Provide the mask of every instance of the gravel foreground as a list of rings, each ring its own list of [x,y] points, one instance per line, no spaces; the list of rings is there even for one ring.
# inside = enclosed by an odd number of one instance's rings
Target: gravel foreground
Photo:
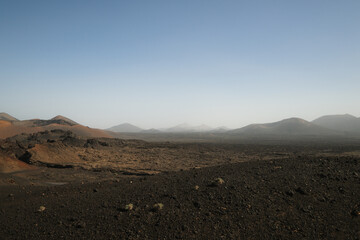
[[[358,158],[350,157],[307,158],[302,157],[297,159],[286,159],[270,161],[257,161],[231,164],[185,171],[163,173],[151,176],[118,178],[118,180],[93,183],[72,183],[60,186],[0,186],[0,233],[1,239],[360,239],[360,166]]]

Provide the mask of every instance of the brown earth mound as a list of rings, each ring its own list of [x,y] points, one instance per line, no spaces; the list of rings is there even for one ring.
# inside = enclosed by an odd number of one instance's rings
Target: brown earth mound
[[[2,112],[0,114],[0,120],[11,121],[9,122],[13,121],[17,121],[19,120],[6,113]]]
[[[6,156],[0,155],[0,173],[9,173],[27,170],[32,170],[37,168],[21,161],[13,157]]]
[[[13,122],[0,120],[0,138],[6,138],[14,136],[19,134],[26,133],[26,134],[40,132],[47,130],[61,129],[65,131],[71,131],[75,133],[80,136],[87,137],[106,137],[110,138],[113,137],[105,131],[99,129],[95,129],[76,124],[75,125],[73,121],[69,122],[63,119],[56,118],[49,120],[31,120],[19,121]]]

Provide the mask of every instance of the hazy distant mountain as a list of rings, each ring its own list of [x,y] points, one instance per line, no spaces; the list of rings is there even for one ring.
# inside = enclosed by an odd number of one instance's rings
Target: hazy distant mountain
[[[212,131],[210,130],[214,129],[206,125],[193,126],[185,123],[181,124],[167,129],[165,129],[162,131],[169,132],[177,133],[184,132],[203,132]]]
[[[163,132],[157,129],[152,128],[150,129],[142,130],[141,133],[160,133]]]
[[[252,124],[242,128],[229,131],[229,133],[241,134],[246,135],[275,135],[292,136],[296,136],[313,135],[318,136],[333,135],[338,133],[334,131],[329,129],[327,129],[299,118],[289,118],[284,120],[272,123],[262,124]]]
[[[210,132],[219,133],[228,131],[229,129],[225,127],[212,128],[206,125],[193,126],[186,123],[180,124],[173,127],[167,128],[161,128],[157,129],[153,128],[149,129],[142,129],[138,127],[128,123],[124,123],[110,128],[105,130],[114,132],[127,133],[155,133],[153,134],[160,133],[187,133],[206,132]]]
[[[167,132],[186,132],[191,131],[189,130],[193,127],[192,126],[186,123],[184,123],[182,124],[176,125],[176,126],[165,129],[162,129],[162,131]]]
[[[0,112],[0,120],[11,121],[19,121],[19,120],[6,113],[2,112],[1,114]]]
[[[339,131],[353,133],[360,133],[360,118],[347,114],[343,114],[345,115],[331,115],[323,116],[312,121],[314,124],[327,128]]]
[[[231,129],[224,126],[220,126],[222,127],[218,127],[211,130],[210,132],[215,133],[224,133],[230,131]]]
[[[144,130],[140,128],[131,124],[127,123],[123,123],[123,124],[118,125],[107,129],[106,130],[115,132],[132,133],[138,133]]]

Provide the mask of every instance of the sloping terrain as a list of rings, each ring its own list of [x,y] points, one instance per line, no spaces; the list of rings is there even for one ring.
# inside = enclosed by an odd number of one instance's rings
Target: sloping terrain
[[[319,126],[338,131],[350,133],[360,133],[360,119],[348,114],[343,114],[345,115],[329,115],[321,117],[311,122]]]
[[[37,168],[35,167],[25,163],[22,161],[12,156],[9,156],[1,154],[0,157],[0,173],[10,173],[27,170],[32,170]]]
[[[131,124],[127,123],[123,123],[123,124],[118,125],[107,129],[106,130],[114,132],[118,132],[131,133],[135,133],[143,131],[144,130],[140,128]]]
[[[161,131],[157,129],[152,128],[150,129],[142,130],[141,133],[152,133],[150,134],[163,133]]]
[[[19,120],[10,115],[6,113],[2,112],[1,114],[0,112],[0,120],[11,121],[19,121]]]
[[[71,125],[78,125],[78,123],[70,119],[60,115],[57,116],[51,119],[53,121],[59,121],[63,123],[67,123]]]
[[[164,172],[219,165],[227,163],[233,163],[256,160],[281,159],[300,155],[315,156],[319,154],[327,154],[339,156],[358,155],[360,141],[349,142],[345,143],[339,141],[331,143],[302,141],[298,142],[282,141],[265,142],[235,144],[231,143],[214,143],[208,142],[200,143],[188,142],[184,143],[174,142],[147,142],[139,140],[125,140],[112,138],[87,138],[78,136],[71,132],[58,129],[30,134],[22,134],[0,141],[0,155],[5,159],[19,160],[32,166],[60,169],[79,169],[89,171],[113,171],[123,174],[148,175]],[[8,171],[4,165],[4,169],[0,168],[0,172]]]
[[[282,142],[276,141],[266,144],[178,143],[163,142],[151,143],[138,140],[127,140],[104,138],[81,138],[70,131],[53,130],[29,134],[22,134],[0,141],[0,237],[4,239],[213,239],[360,239],[360,153],[359,142]]]
[[[279,153],[277,147],[269,146],[259,146],[256,150],[246,145],[221,144],[203,143],[150,143],[138,140],[127,140],[103,138],[85,138],[77,136],[69,131],[55,130],[30,134],[22,134],[0,141],[0,156],[12,157],[34,166],[42,166],[56,168],[74,168],[95,171],[113,170],[129,174],[152,174],[167,171],[174,171],[184,169],[190,169],[194,167],[204,167],[226,163],[246,161],[257,159],[265,159],[271,156],[274,158],[282,158],[287,156],[288,152]],[[261,154],[257,151],[261,149]]]
[[[57,116],[49,120],[44,120],[36,119],[19,121],[5,120],[0,120],[0,138],[6,138],[14,136],[19,134],[26,133],[24,134],[40,132],[47,130],[60,129],[65,131],[69,130],[75,133],[80,136],[89,137],[113,137],[105,131],[98,129],[93,129],[79,124],[65,117],[61,116]]]
[[[190,132],[207,132],[212,130],[214,129],[206,125],[193,126],[185,123],[182,124],[176,125],[176,126],[165,129],[162,130],[165,132],[173,133]]]
[[[328,129],[321,127],[302,119],[298,118],[291,118],[280,121],[272,123],[262,124],[252,124],[242,128],[230,131],[228,132],[232,134],[253,135],[271,135],[294,136],[303,136],[307,135],[312,136],[322,136],[335,135],[339,135],[339,133],[333,130]]]

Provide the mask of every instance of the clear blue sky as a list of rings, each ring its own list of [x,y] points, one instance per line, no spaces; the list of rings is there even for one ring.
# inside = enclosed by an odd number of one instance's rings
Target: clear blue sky
[[[295,116],[310,120],[322,115],[347,113],[360,116],[360,1],[356,0],[307,0],[290,1],[286,0],[242,1],[218,0],[140,1],[136,0],[120,1],[79,1],[73,0],[51,1],[22,1],[0,0],[0,112],[6,112],[20,119],[39,118],[46,119],[61,114],[90,127],[106,128],[126,121],[145,128],[167,127],[183,122],[216,126],[241,127],[249,123],[274,121]]]

